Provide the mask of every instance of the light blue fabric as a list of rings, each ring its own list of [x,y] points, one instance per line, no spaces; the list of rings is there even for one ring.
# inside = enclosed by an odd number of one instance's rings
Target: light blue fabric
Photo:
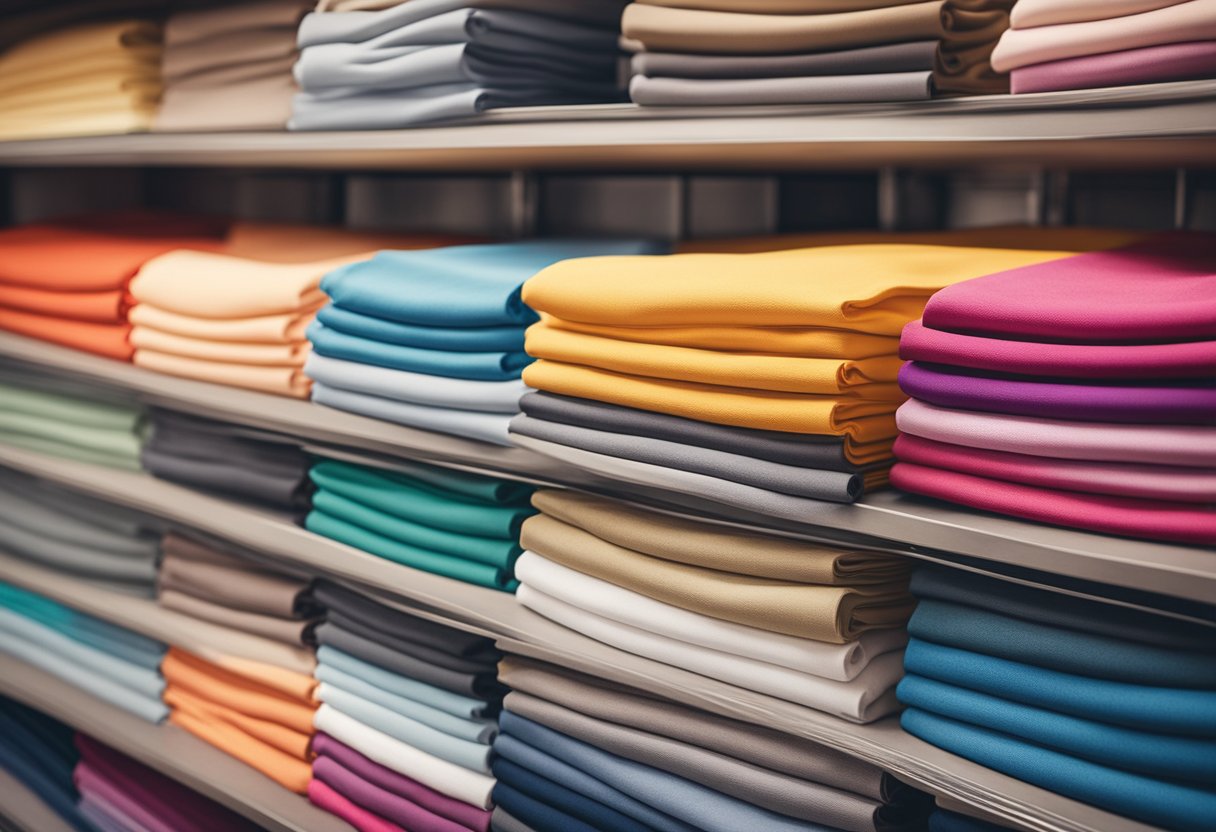
[[[482,381],[500,381],[519,378],[523,370],[533,359],[523,352],[463,352],[432,350],[386,343],[349,335],[327,327],[316,320],[309,325],[306,334],[315,352],[323,356],[422,374]]]
[[[907,705],[1023,739],[1105,765],[1172,781],[1187,781],[1210,787],[1216,784],[1216,741],[1141,732],[1006,701],[996,697],[910,674],[899,683],[897,691],[900,701]]]
[[[400,695],[392,693],[344,672],[333,666],[320,663],[314,673],[317,680],[339,690],[347,692],[459,739],[484,744],[492,742],[497,733],[497,721],[483,717],[478,719],[461,718]]]
[[[304,371],[308,377],[326,386],[426,407],[515,415],[520,411],[520,400],[530,389],[520,378],[503,381],[480,381],[423,374],[328,357],[312,352],[306,360]]]
[[[346,676],[355,678],[388,692],[428,706],[460,718],[472,720],[485,718],[489,710],[486,702],[449,691],[392,672],[327,645],[321,645],[317,653],[318,667],[326,667],[336,670]]]
[[[1084,718],[1121,725],[1148,732],[1175,733],[1216,738],[1216,691],[1157,687],[1132,684],[1072,675],[913,639],[906,649],[904,663],[907,672],[1026,704]]]
[[[29,619],[35,621],[85,645],[98,649],[137,666],[155,670],[159,668],[167,648],[162,644],[117,626],[66,608],[68,615],[51,616],[46,614],[45,610],[30,606],[5,602],[3,606]]]
[[[502,732],[563,761],[659,810],[708,832],[828,832],[828,827],[777,814],[660,770],[619,757],[559,733],[509,711],[504,711],[500,724]]]
[[[470,770],[490,774],[491,745],[459,739],[350,693],[326,684],[318,686],[317,698],[340,712],[363,724],[425,752]]]
[[[1216,664],[1211,655],[1133,643],[1110,637],[1063,629],[1005,616],[972,607],[940,601],[926,599],[920,601],[908,625],[909,634],[913,637],[970,651],[1074,674],[1154,686],[1196,688],[1216,688]]]
[[[380,420],[439,433],[453,435],[506,447],[512,444],[508,436],[508,427],[513,414],[488,413],[414,404],[332,387],[314,382],[311,397],[314,403]]]
[[[318,311],[317,318],[326,328],[349,335],[394,344],[432,350],[483,352],[523,352],[526,326],[518,324],[478,327],[443,327],[408,324],[359,313],[331,304]]]
[[[570,765],[526,744],[516,737],[501,734],[494,742],[494,750],[497,755],[566,788],[612,808],[647,825],[658,832],[700,832],[697,828],[667,815]]]
[[[1062,795],[1094,805],[1111,812],[1180,832],[1210,832],[1216,813],[1216,793],[1162,781],[1080,760],[1000,733],[972,726],[911,707],[901,715],[901,725],[909,733],[929,743],[980,764]]]

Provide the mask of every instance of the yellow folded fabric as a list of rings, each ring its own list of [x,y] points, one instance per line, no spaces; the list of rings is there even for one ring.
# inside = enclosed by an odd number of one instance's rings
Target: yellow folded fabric
[[[137,328],[145,327],[185,338],[222,342],[238,342],[246,344],[276,344],[298,342],[305,339],[305,332],[322,303],[294,313],[277,315],[227,319],[207,319],[171,312],[146,304],[140,304],[130,309],[128,319]]]
[[[158,372],[215,383],[252,389],[270,393],[298,398],[307,398],[311,387],[311,380],[304,375],[301,367],[284,367],[260,366],[203,360],[146,349],[137,349],[132,359],[134,364]]]
[[[22,73],[31,73],[48,68],[71,69],[79,62],[88,61],[100,55],[110,54],[131,56],[137,59],[147,55],[149,47],[160,48],[163,41],[163,27],[151,20],[126,20],[79,25],[37,36],[0,53],[0,77],[11,79]]]
[[[889,583],[907,578],[912,566],[907,559],[864,550],[854,550],[807,542],[735,531],[730,528],[651,512],[603,498],[565,490],[543,489],[534,492],[531,502],[543,515],[580,529],[606,542],[657,558],[713,570],[798,583],[852,586]]]
[[[831,395],[854,395],[861,398],[889,401],[903,398],[895,383],[901,363],[896,354],[852,361],[832,358],[815,358],[741,353],[615,340],[552,328],[542,323],[530,327],[526,336],[526,351],[534,357],[646,377],[750,389]]]
[[[651,557],[606,541],[546,515],[536,515],[525,521],[521,530],[521,546],[565,566],[684,609],[749,626],[818,641],[844,643],[871,629],[903,626],[915,606],[904,581],[854,587],[802,584],[718,571]]]
[[[130,335],[130,343],[137,349],[148,349],[161,353],[218,362],[255,365],[259,366],[302,367],[311,347],[308,341],[286,342],[279,344],[215,341],[181,336],[144,326],[135,326]]]
[[[647,378],[541,359],[523,370],[523,379],[527,385],[539,390],[721,424],[791,433],[844,435],[859,443],[876,442],[897,435],[893,413],[899,402],[841,398],[717,386]]]

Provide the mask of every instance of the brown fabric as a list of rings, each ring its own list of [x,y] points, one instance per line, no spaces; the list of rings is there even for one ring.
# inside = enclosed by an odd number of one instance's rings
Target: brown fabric
[[[174,589],[167,589],[162,585],[158,595],[158,602],[162,606],[190,616],[288,644],[306,646],[312,643],[312,632],[321,619],[300,619],[277,617],[230,608]]]
[[[568,491],[547,489],[534,492],[532,504],[544,514],[625,549],[667,560],[712,570],[799,583],[857,586],[905,580],[911,570],[905,559],[861,550],[849,550],[805,542],[734,531],[726,528],[650,512],[608,500]]]
[[[305,601],[302,597],[310,588],[310,581],[270,572],[253,563],[219,551],[171,532],[165,536],[162,546],[163,556],[159,579],[160,590],[174,590],[237,610],[282,618],[299,618]]]
[[[1017,0],[945,0],[941,13],[943,34],[936,57],[933,77],[935,89],[940,93],[953,94],[1004,94],[1009,92],[1009,74],[994,71],[989,59],[1001,36],[1009,27],[1011,10]]]

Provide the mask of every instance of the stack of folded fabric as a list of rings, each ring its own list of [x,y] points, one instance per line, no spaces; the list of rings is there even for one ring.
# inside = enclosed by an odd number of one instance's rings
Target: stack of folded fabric
[[[625,0],[581,0],[577,3],[529,0],[511,0],[489,4],[468,0],[412,0],[405,2],[372,4],[376,10],[341,11],[345,8],[366,9],[365,4],[340,2],[331,10],[308,14],[299,28],[300,58],[294,73],[303,91],[296,97],[289,128],[300,130],[399,128],[425,122],[472,117],[485,111],[508,107],[623,101],[624,93],[616,81],[620,12]]]
[[[393,471],[332,460],[317,461],[309,475],[316,489],[305,525],[308,530],[363,551],[420,570],[495,589],[511,591],[516,587],[514,565],[520,553],[519,530],[525,518],[534,513],[529,503],[532,487],[523,484],[414,463],[397,462]]]
[[[409,615],[336,585],[322,581],[317,594],[329,611],[328,621],[319,629],[318,694],[323,703],[316,715],[315,760],[309,794],[314,803],[343,818],[364,832],[388,832],[401,829],[441,832],[489,832],[492,787],[490,758],[503,691],[495,678],[498,655],[491,641]]]
[[[299,648],[308,647],[315,643],[314,630],[320,620],[320,607],[313,598],[311,580],[292,576],[257,565],[248,560],[171,532],[163,540],[163,556],[158,579],[158,603],[165,608],[251,635]]]
[[[90,397],[88,386],[62,385],[63,392],[52,392],[51,388],[61,386],[44,380],[36,386],[26,386],[33,382],[23,374],[0,372],[0,434],[0,443],[86,463],[138,471],[143,429],[143,414],[130,404],[105,401],[106,396]],[[17,384],[3,383],[11,378]]]
[[[296,518],[305,515],[309,503],[308,458],[296,440],[223,422],[213,421],[166,410],[154,409],[149,412],[150,435],[141,452],[142,467],[156,477],[257,505]]]
[[[174,780],[82,734],[75,734],[75,745],[80,757],[73,778],[80,795],[79,813],[102,832],[135,832],[139,830],[170,830],[174,832],[256,832],[260,827]]]
[[[693,709],[557,667],[512,656],[501,662],[501,679],[509,688],[495,749],[494,829],[528,828],[540,832],[583,830],[701,832],[849,830],[855,832],[922,829],[929,801],[874,766],[811,741]]]
[[[912,608],[905,561],[890,556],[729,531],[705,523],[674,518],[571,492],[541,490],[532,499],[542,513],[525,521],[520,540],[526,551],[516,564],[519,602],[549,619],[614,647],[743,688],[771,695],[857,722],[869,722],[895,711],[894,687],[901,673],[902,628]]]
[[[938,48],[934,66],[933,83],[935,93],[946,95],[1004,94],[1010,92],[1009,74],[993,69],[991,56],[1000,39],[1010,26],[1010,14],[1017,0],[944,0],[941,8],[943,35]]]
[[[166,683],[159,670],[167,648],[161,643],[9,584],[0,582],[0,650],[57,677],[65,683],[150,722],[160,722],[169,712],[160,699]]]
[[[8,140],[134,132],[149,129],[161,95],[160,62],[162,54],[162,26],[149,20],[124,20],[82,24],[39,34],[0,53],[0,110],[6,115],[0,127],[0,139]]]
[[[928,818],[928,832],[1009,832],[1009,828],[1001,826],[948,810],[937,807]]]
[[[907,675],[898,688],[900,700],[909,706],[901,718],[904,729],[928,742],[993,769],[1063,795],[1163,828],[1191,832],[1210,829],[1216,806],[1216,640],[1214,627],[946,569],[924,568],[915,573],[911,589],[921,600],[908,628],[913,637],[905,656]]]
[[[0,768],[22,783],[71,828],[83,832],[95,832],[78,810],[79,795],[73,781],[73,772],[80,757],[73,743],[74,732],[72,728],[40,712],[8,698],[0,697]]]
[[[129,360],[132,352],[128,339],[128,283],[145,261],[176,248],[216,248],[225,232],[225,222],[164,215],[129,213],[32,224],[0,231],[0,328],[121,360]]]
[[[945,289],[928,302],[923,319],[905,328],[900,355],[913,360],[901,370],[900,385],[914,399],[900,409],[893,484],[907,491],[1030,520],[1144,538],[1204,544],[1216,542],[1216,388],[1213,384],[1216,350],[1216,236],[1171,232],[1122,248],[999,273]]]
[[[283,129],[290,115],[292,97],[296,91],[291,69],[296,57],[295,41],[298,23],[310,4],[301,0],[256,0],[252,2],[173,12],[165,23],[163,72],[164,96],[153,127],[158,131],[194,131]]]
[[[1060,236],[1027,233],[1026,240],[1050,250],[894,243],[838,245],[750,254],[680,254],[663,257],[595,257],[557,263],[526,282],[522,299],[543,318],[527,332],[526,351],[538,360],[523,371],[524,382],[548,395],[531,398],[511,424],[512,442],[602,474],[761,514],[803,520],[820,507],[817,501],[851,502],[885,480],[896,430],[894,412],[904,397],[897,386],[899,333],[938,288],[1000,269],[1057,259],[1071,252],[1051,245],[1090,247],[1109,243],[1112,235],[1076,233]]]
[[[998,71],[1011,74],[1011,89],[1016,94],[1216,78],[1216,2],[1212,0],[1109,0],[1099,3],[1082,0],[1020,0],[1011,15],[1012,27],[1004,34],[992,56],[992,64]]]
[[[604,254],[657,253],[660,245],[641,241],[553,240],[453,247],[413,252],[385,251],[366,262],[353,264],[326,276],[320,287],[331,299],[307,333],[314,349],[304,370],[317,383],[312,400],[325,405],[407,425],[507,445],[507,425],[526,389],[518,377],[529,359],[524,352],[524,330],[538,318],[520,299],[520,286],[540,269],[565,259]]]
[[[152,597],[156,580],[160,538],[156,521],[113,504],[93,499],[40,480],[5,470],[0,472],[0,554],[17,557],[62,575],[127,594]]]

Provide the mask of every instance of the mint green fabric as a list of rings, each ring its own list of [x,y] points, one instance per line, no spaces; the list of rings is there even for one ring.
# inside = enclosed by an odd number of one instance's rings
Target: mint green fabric
[[[138,471],[141,440],[141,415],[138,410],[0,383],[0,441],[26,449],[89,463]]]

